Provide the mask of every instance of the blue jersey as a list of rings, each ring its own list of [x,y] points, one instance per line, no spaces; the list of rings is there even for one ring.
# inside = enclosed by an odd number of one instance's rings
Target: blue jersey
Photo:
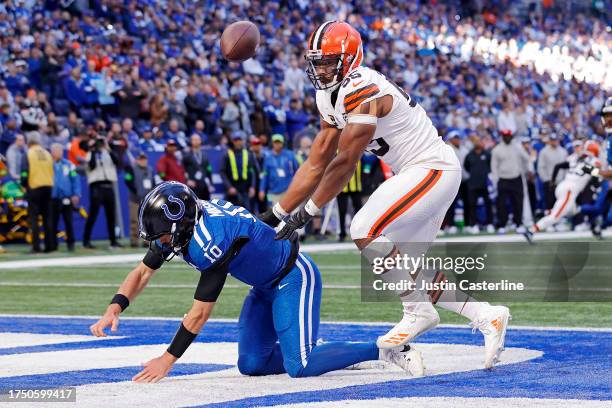
[[[288,267],[292,267],[297,255],[297,248],[289,240],[275,240],[275,230],[258,219],[244,208],[222,200],[211,201],[198,201],[202,214],[194,230],[194,234],[183,254],[183,259],[196,269],[202,273],[201,282],[206,279],[208,273],[216,273],[218,269],[222,269],[237,279],[249,285],[256,287],[266,287],[272,285]]]

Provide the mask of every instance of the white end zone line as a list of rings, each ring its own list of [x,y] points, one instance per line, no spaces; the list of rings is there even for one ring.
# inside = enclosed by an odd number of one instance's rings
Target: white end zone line
[[[91,265],[138,262],[142,260],[144,253],[136,253],[134,254],[108,255],[51,258],[0,262],[0,269],[12,269],[45,267]],[[452,237],[441,237],[436,239],[435,242],[479,242],[483,243],[488,242],[526,242],[522,235],[513,234],[511,235],[494,235],[474,236]],[[309,244],[301,246],[301,250],[307,253],[315,253],[349,251],[353,252],[357,249],[353,243],[332,243],[328,244]],[[557,240],[567,240],[588,238],[592,237],[591,232],[583,232],[547,233],[539,233],[536,237],[536,241]],[[612,237],[612,233],[606,231],[604,235]]]
[[[546,331],[575,331],[598,332],[612,333],[612,328],[573,327],[562,326],[558,327],[554,326],[538,326],[510,325],[507,330],[523,330]],[[62,315],[6,314],[0,313],[0,318],[4,317],[27,318],[38,318],[45,319],[49,318],[66,319],[99,319],[101,316],[87,315]],[[353,325],[376,326],[390,326],[394,322],[381,322],[341,321],[320,321],[324,324]],[[130,316],[122,316],[121,320],[155,320],[182,321],[183,317],[154,317],[148,316],[144,317]],[[440,324],[436,327],[445,328],[452,328],[469,329],[467,321],[465,325],[457,324]],[[212,318],[207,320],[211,322],[233,323],[237,323],[238,319],[224,318]]]

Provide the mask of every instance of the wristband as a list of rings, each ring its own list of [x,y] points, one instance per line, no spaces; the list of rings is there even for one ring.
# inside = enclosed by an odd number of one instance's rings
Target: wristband
[[[600,173],[600,172],[599,168],[594,168],[591,172],[590,174],[595,177],[598,177]]]
[[[192,333],[186,329],[182,322],[181,325],[167,350],[167,352],[179,359],[187,349],[192,342],[196,338],[197,334]]]
[[[316,206],[316,204],[310,199],[306,204],[304,207],[305,211],[310,215],[313,216],[317,215],[320,211],[320,208]]]
[[[122,313],[129,305],[129,299],[124,295],[119,293],[114,295],[110,303],[111,304],[118,304],[121,308]]]
[[[273,207],[272,210],[275,216],[280,220],[282,220],[289,215],[280,205],[281,204],[277,202]]]

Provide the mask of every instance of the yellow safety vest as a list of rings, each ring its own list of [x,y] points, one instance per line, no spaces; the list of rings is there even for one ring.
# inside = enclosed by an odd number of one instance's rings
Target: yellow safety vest
[[[54,173],[53,166],[53,160],[49,152],[48,152],[39,145],[34,145],[29,148],[27,153],[29,169],[28,174],[28,186],[32,189],[45,186],[51,187],[53,184]]]
[[[348,184],[347,185],[343,190],[344,193],[351,192],[361,192],[362,190],[361,173],[361,162],[360,160],[357,164],[356,169]]]
[[[229,148],[228,155],[232,174],[232,178],[235,182],[239,180],[238,168],[237,167],[236,158],[233,150]],[[248,153],[246,149],[242,149],[242,176],[243,180],[248,180]]]

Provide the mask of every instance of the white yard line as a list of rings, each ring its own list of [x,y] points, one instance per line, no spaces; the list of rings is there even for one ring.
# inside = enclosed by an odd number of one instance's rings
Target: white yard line
[[[52,282],[21,282],[17,281],[3,282],[0,281],[0,287],[64,287],[87,288],[91,288],[118,287],[118,283],[98,283]],[[151,284],[147,285],[147,288],[175,289],[195,289],[195,283],[193,284]],[[328,285],[323,285],[323,288],[328,289],[360,289],[360,285],[346,285],[330,284]],[[241,285],[235,284],[225,284],[223,288],[244,288],[249,286],[245,284]]]
[[[107,264],[128,263],[133,263],[142,260],[144,253],[136,253],[132,254],[87,256],[21,260],[15,261],[0,262],[0,269],[10,269],[33,268],[61,266],[81,266]],[[523,236],[515,234],[509,235],[466,236],[458,237],[443,237],[437,238],[435,242],[439,243],[450,242],[479,242],[483,243],[488,242],[524,242]],[[300,246],[302,251],[308,253],[343,252],[353,252],[355,249],[354,243],[309,244]],[[590,232],[586,231],[584,232],[541,233],[536,236],[536,241],[561,240],[581,239],[588,238],[592,236]],[[606,231],[603,236],[612,237],[612,233]]]
[[[536,326],[512,325],[507,329],[545,331],[549,330],[564,331],[581,331],[604,332],[608,332],[612,333],[612,328],[571,327],[565,326]],[[21,318],[19,317],[47,319],[49,318],[64,319],[99,319],[99,315],[54,315],[32,314],[4,314],[0,313],[0,318],[7,317]],[[321,321],[325,324],[352,325],[379,326],[389,326],[395,322],[384,322],[380,321],[376,322],[346,321]],[[183,317],[136,317],[122,316],[121,320],[155,320],[182,321]],[[440,324],[436,327],[445,328],[469,328],[467,321],[466,324]],[[221,318],[212,318],[207,321],[216,322],[228,322],[230,323],[237,322],[237,319]]]

